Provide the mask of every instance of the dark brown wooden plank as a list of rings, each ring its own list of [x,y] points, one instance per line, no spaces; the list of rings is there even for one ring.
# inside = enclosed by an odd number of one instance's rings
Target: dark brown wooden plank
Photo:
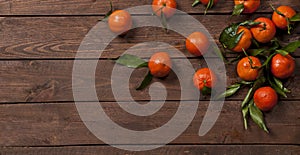
[[[248,155],[256,154],[265,155],[295,155],[300,153],[300,149],[299,146],[287,145],[199,145],[195,146],[183,145],[178,145],[174,146],[164,146],[164,147],[149,151],[135,152],[127,151],[114,148],[107,146],[81,146],[59,147],[20,147],[4,148],[0,148],[0,153],[4,155],[26,154],[27,155],[41,155],[39,154],[48,155],[58,154],[69,155],[105,155],[109,154],[120,155],[143,155],[147,154],[152,155],[163,155],[161,154],[180,155],[184,154],[193,155],[199,155],[220,154],[241,155],[239,154]]]
[[[17,18],[13,17],[0,19],[0,37],[0,50],[0,59],[24,59],[57,58],[61,59],[68,58],[74,58],[82,40],[89,31],[98,21],[99,17],[47,17],[43,18],[37,17],[36,18],[28,17]],[[193,57],[185,50],[185,38],[177,33],[173,32],[166,34],[164,30],[160,28],[147,27],[131,30],[125,38],[119,37],[113,40],[103,53],[101,57],[104,58],[116,58],[129,48],[139,43],[154,41],[164,42],[173,46],[182,51],[187,57]],[[206,27],[214,39],[217,41],[222,30],[228,25],[233,22],[243,21],[249,19],[254,19],[258,15],[251,17],[244,16],[233,18],[226,15],[211,15],[203,16],[193,16],[198,20]],[[281,40],[285,43],[300,39],[300,27],[299,24],[291,36],[279,34]],[[149,49],[160,50],[160,47],[149,47]],[[296,56],[300,56],[300,48],[295,54]],[[104,24],[102,29],[108,29],[106,24]],[[231,57],[236,55],[226,55]],[[78,51],[82,53],[87,51]],[[185,27],[184,22],[182,27]]]
[[[73,103],[50,103],[42,104],[4,104],[0,105],[0,146],[41,146],[64,145],[104,144],[103,142],[96,138],[85,126],[79,117],[76,107]],[[185,132],[175,139],[171,144],[253,144],[299,144],[299,139],[300,121],[299,116],[295,115],[300,111],[300,105],[298,101],[286,101],[279,104],[270,112],[265,114],[265,119],[270,131],[268,135],[250,120],[249,123],[249,128],[247,131],[243,129],[243,123],[240,108],[240,102],[232,101],[226,101],[219,117],[216,123],[210,131],[203,137],[198,137],[198,131],[204,115],[207,109],[208,102],[200,101],[197,113],[194,119]],[[121,126],[131,130],[144,131],[153,129],[161,126],[171,119],[177,110],[179,103],[175,101],[170,102],[165,102],[164,106],[156,113],[147,117],[139,117],[128,113],[122,110],[116,102],[102,102],[101,104],[107,115],[115,122]],[[86,106],[90,106],[91,102],[85,102]],[[181,104],[190,104],[188,101]]]
[[[10,14],[10,5],[9,0],[1,0],[0,3],[0,15],[5,14]]]
[[[72,69],[74,60],[38,60],[30,61],[24,60],[22,61],[0,61],[1,84],[0,91],[0,102],[37,102],[60,101],[73,101],[72,86]],[[115,101],[115,95],[112,93],[111,76],[112,71],[115,64],[111,61],[106,60],[102,60],[98,62],[96,74],[96,89],[98,94],[98,98],[102,101]],[[139,69],[134,71],[130,78],[129,89],[134,100],[150,100],[150,97],[148,93],[148,88],[141,91],[136,91],[135,89],[142,80],[147,71],[144,69]],[[180,96],[181,92],[179,82],[175,73],[171,73],[166,80],[154,79],[154,82],[160,82],[166,86],[168,95],[166,100],[180,100]],[[288,80],[286,84],[289,89],[293,91],[288,96],[287,100],[296,100],[300,98],[300,86],[298,85],[300,69],[299,71],[300,59],[297,57],[297,68],[294,76]],[[228,85],[238,81],[235,71],[235,65],[227,65],[227,83]],[[207,66],[202,58],[201,60],[190,60],[195,69]],[[245,96],[247,89],[243,89],[240,93],[228,99],[242,100]],[[117,96],[122,100],[129,101],[131,97],[125,94],[122,94]],[[89,78],[85,75],[76,75],[73,77],[82,80]],[[113,79],[123,81],[124,77],[120,76]],[[192,96],[186,96],[185,100],[195,99]],[[204,100],[209,99],[202,96],[201,99]],[[118,66],[122,69],[127,69],[123,66]],[[176,59],[172,61],[175,65],[177,60]],[[89,88],[88,86],[85,86],[80,89]],[[193,91],[194,87],[191,87],[189,91]],[[220,70],[221,73],[225,71]]]
[[[103,15],[110,10],[109,1],[91,0],[64,1],[56,1],[48,0],[44,1],[34,0],[21,1],[13,0],[5,0],[5,3],[0,3],[0,5],[10,5],[10,8],[1,12],[2,15],[95,15],[93,14]],[[293,6],[294,8],[299,10],[300,6],[296,1],[290,0],[282,1],[278,0],[268,1],[262,0],[260,8],[257,11],[257,13],[264,13],[272,11],[269,5],[270,1],[274,6],[285,5]],[[151,5],[153,0],[141,0],[137,1],[135,0],[123,1],[113,0],[114,7],[118,9],[123,9],[136,6],[145,5]],[[194,8],[191,6],[194,0],[187,0],[183,1],[181,0],[177,0],[178,9],[190,13],[204,13],[205,8],[202,4]],[[225,0],[220,0],[218,4],[212,9],[207,13],[231,13],[234,5],[233,1]]]

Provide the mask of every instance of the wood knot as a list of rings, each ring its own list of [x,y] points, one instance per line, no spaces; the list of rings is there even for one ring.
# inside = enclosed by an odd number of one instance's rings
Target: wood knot
[[[50,80],[45,83],[41,85],[38,85],[34,87],[29,91],[29,95],[26,98],[26,102],[38,102],[50,100],[54,96],[56,91],[55,90],[58,84],[58,81],[52,80]]]

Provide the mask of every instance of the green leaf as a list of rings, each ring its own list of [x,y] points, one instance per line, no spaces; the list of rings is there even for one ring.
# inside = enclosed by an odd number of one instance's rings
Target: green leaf
[[[236,58],[229,60],[231,61],[226,62],[226,64],[231,64],[239,60],[240,60],[241,56],[242,55],[238,55]]]
[[[202,88],[201,92],[203,95],[207,95],[211,94],[211,88],[208,87],[204,85],[203,90]]]
[[[248,126],[247,122],[247,118],[249,113],[249,106],[245,106],[247,107],[242,108],[243,119],[244,123],[244,127],[247,131],[247,126]]]
[[[259,48],[261,49],[252,49],[248,50],[249,55],[254,56],[260,55],[261,54],[265,52],[267,50],[263,48]]]
[[[282,89],[273,81],[272,80],[270,77],[272,75],[268,74],[267,77],[269,83],[272,88],[280,95],[286,98],[287,98],[287,96],[285,92],[282,90],[284,89]]]
[[[116,64],[117,62],[118,64],[126,66],[130,68],[136,68],[147,67],[148,65],[148,63],[144,60],[136,56],[128,54],[125,54],[121,56],[116,60]]]
[[[200,0],[195,0],[192,5],[192,7],[193,7],[199,4],[200,2]]]
[[[239,24],[233,24],[229,26],[223,30],[220,36],[219,40],[222,44],[224,47],[225,48],[232,49],[237,45],[244,33],[244,31],[243,31],[238,34],[237,35],[237,30],[239,26]]]
[[[263,113],[254,105],[253,100],[252,100],[250,104],[249,111],[250,111],[250,115],[253,121],[261,128],[266,132],[269,133],[269,132],[264,122],[263,117]]]
[[[251,27],[254,26],[261,24],[261,22],[256,22],[252,20],[249,20],[245,21],[239,24],[241,26]]]
[[[244,4],[237,4],[239,5],[235,5],[234,8],[233,13],[232,11],[232,16],[236,15],[240,15],[244,10]]]
[[[228,86],[228,89],[240,87],[242,85],[239,83],[235,83],[237,84],[234,84],[230,86]]]
[[[137,90],[141,90],[148,86],[151,82],[153,77],[153,75],[149,72],[151,71],[149,71],[142,82],[138,88],[135,89]]]
[[[204,14],[206,14],[208,10],[208,9],[212,8],[214,4],[214,0],[209,0],[208,5],[206,7]]]
[[[272,45],[270,49],[269,47],[269,51],[273,51],[276,50],[281,47],[281,46],[277,38],[275,38],[271,40]]]
[[[284,17],[285,17],[285,15],[276,9],[274,8],[272,4],[270,4],[270,6],[272,9],[274,11],[278,14]]]
[[[164,15],[163,10],[161,10],[161,20],[160,18],[161,22],[161,23],[164,29],[167,30],[168,30],[167,20],[165,14]]]
[[[251,40],[254,45],[258,48],[260,47],[260,46],[257,40],[253,38]]]
[[[291,53],[295,51],[296,51],[296,49],[300,47],[300,40],[293,42],[290,43],[286,46],[281,49],[287,52],[290,53]]]
[[[244,81],[241,81],[237,83],[239,83],[240,84],[247,85],[251,85],[255,82]]]
[[[285,17],[285,18],[287,22],[288,35],[289,34],[291,34],[291,30],[293,29],[292,25],[289,19],[290,18]]]
[[[242,108],[246,107],[246,104],[249,102],[253,95],[254,94],[253,87],[249,89],[247,94],[244,99],[242,103]]]
[[[233,85],[232,85],[227,88],[230,88],[223,93],[221,94],[216,98],[219,99],[229,97],[233,95],[241,88],[241,84],[235,84]]]
[[[273,79],[275,83],[279,88],[283,90],[283,92],[288,93],[292,92],[291,91],[284,87],[284,86],[282,82],[283,81],[281,81],[275,77],[273,75]]]
[[[249,89],[247,94],[244,99],[241,106],[243,107],[241,108],[245,107],[250,100],[253,96],[255,91],[259,88],[266,82],[266,78],[264,76],[260,76],[254,83],[252,87],[252,88]]]
[[[260,67],[254,66],[253,67],[253,62],[252,58],[248,55],[246,51],[243,49],[244,54],[246,55],[249,61],[251,68],[252,69],[260,69]]]
[[[270,63],[273,57],[276,53],[271,54],[270,56],[268,56],[267,60],[263,63],[262,67],[264,67],[265,66],[267,71],[268,70],[269,70]]]
[[[104,18],[101,20],[99,21],[107,21],[109,17],[113,12],[114,9],[113,8],[112,1],[110,1],[110,10],[106,13]]]
[[[288,55],[289,53],[287,51],[283,50],[276,50],[276,52],[284,56]]]
[[[261,77],[257,79],[254,83],[252,89],[253,87],[253,91],[255,91],[259,88],[266,82],[266,78],[263,76],[261,76]]]
[[[300,14],[299,13],[289,19],[289,21],[293,22],[297,22],[300,21]]]
[[[269,83],[271,86],[277,93],[285,98],[287,98],[287,96],[284,91],[277,86],[273,81],[269,81]]]

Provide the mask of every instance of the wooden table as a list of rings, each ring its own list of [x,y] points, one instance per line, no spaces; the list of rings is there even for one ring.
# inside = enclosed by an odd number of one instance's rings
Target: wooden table
[[[103,154],[226,154],[300,154],[300,115],[300,84],[300,49],[295,52],[297,67],[295,74],[286,84],[292,91],[286,99],[282,99],[273,111],[265,114],[265,119],[270,130],[269,134],[265,133],[250,120],[248,131],[244,130],[240,108],[241,101],[247,90],[243,89],[240,93],[226,100],[220,116],[212,130],[203,137],[198,137],[198,130],[208,105],[208,98],[201,98],[196,116],[186,131],[168,145],[148,152],[131,152],[118,149],[105,144],[94,136],[86,127],[81,120],[75,106],[72,91],[72,69],[75,56],[80,43],[88,32],[105,14],[109,9],[109,2],[102,0],[84,0],[62,1],[47,0],[43,1],[33,0],[20,1],[14,0],[0,0],[0,82],[1,86],[0,97],[0,154],[11,155],[36,154],[82,155]],[[168,80],[160,81],[167,87],[169,95],[163,108],[155,115],[145,118],[138,118],[122,111],[115,101],[111,90],[110,75],[114,64],[110,59],[119,57],[125,50],[138,43],[149,41],[159,41],[167,43],[182,51],[188,57],[195,68],[203,67],[203,59],[194,59],[185,50],[183,37],[173,32],[167,34],[160,28],[147,27],[130,31],[125,38],[115,38],[104,52],[99,61],[105,67],[104,71],[96,73],[96,88],[103,107],[112,120],[125,127],[137,130],[148,130],[161,126],[170,119],[178,107],[180,91],[179,85],[174,74],[169,75]],[[220,33],[228,24],[262,16],[270,17],[272,12],[268,4],[270,1],[263,1],[259,10],[255,14],[229,18],[234,5],[232,1],[221,0],[207,15],[203,15],[204,7],[201,5],[194,8],[191,7],[193,0],[178,0],[178,9],[190,14],[201,22],[217,41]],[[143,91],[135,91],[134,88],[145,73],[146,69],[138,69],[132,76],[130,82],[132,97],[142,103],[146,103],[149,98],[147,89]],[[135,6],[151,4],[152,0],[132,0],[124,1],[112,0],[115,8],[122,9]],[[300,12],[300,0],[272,0],[273,6],[288,5]],[[297,26],[292,35],[281,34],[277,36],[286,43],[299,39],[300,26]],[[228,85],[237,81],[234,64],[227,65]],[[84,74],[75,78],[84,79]],[[95,101],[84,101],[88,104]],[[236,57],[229,54],[228,58]],[[125,102],[130,98],[124,98]]]

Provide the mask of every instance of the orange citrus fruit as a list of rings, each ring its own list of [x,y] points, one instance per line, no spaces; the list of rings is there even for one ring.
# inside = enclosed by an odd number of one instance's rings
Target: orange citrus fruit
[[[123,10],[116,10],[109,16],[108,20],[108,24],[111,31],[118,34],[122,34],[125,33],[132,28],[132,20],[131,16],[127,11]]]
[[[278,78],[283,79],[290,77],[293,73],[295,69],[295,60],[289,55],[284,56],[280,54],[277,54],[272,58],[271,63],[271,71],[274,76]]]
[[[210,43],[206,35],[201,32],[194,32],[187,37],[186,42],[186,49],[192,54],[196,56],[200,56],[206,53],[209,47]]]
[[[260,69],[254,67],[260,67],[261,67],[261,63],[259,59],[253,56],[248,56],[250,57],[245,57],[238,62],[237,67],[237,73],[240,78],[246,81],[252,81],[256,80],[259,75],[259,70]],[[252,61],[252,67],[251,66],[250,62],[249,58],[251,59]],[[251,68],[253,67],[255,68]]]
[[[199,69],[194,75],[193,80],[195,87],[199,89],[199,90],[203,90],[204,86],[205,86],[209,88],[213,88],[216,83],[216,77],[214,73],[208,68],[201,68],[203,69]]]
[[[153,12],[158,16],[160,17],[162,12],[163,14],[164,12],[164,14],[166,18],[171,18],[169,17],[173,16],[176,11],[177,4],[175,0],[153,0],[152,5]]]
[[[150,71],[151,74],[155,77],[164,77],[168,75],[171,70],[172,65],[171,60],[168,53],[164,52],[158,52],[154,54],[153,54],[150,59],[148,63],[148,67]]]
[[[290,18],[294,16],[295,14],[296,16],[296,13],[294,9],[288,6],[281,6],[277,8],[277,12],[278,11],[284,15],[285,16],[279,15],[275,10],[272,16],[272,20],[276,26],[277,27],[281,29],[286,29],[288,24],[287,20],[286,19],[286,18]]]
[[[249,30],[251,31],[253,36],[258,42],[262,43],[266,43],[272,40],[274,37],[276,33],[276,28],[273,22],[268,18],[264,17],[260,17],[253,21],[256,22],[261,22],[261,24],[254,26]]]
[[[272,88],[268,86],[266,87],[262,87],[256,90],[254,94],[254,102],[257,107],[261,110],[264,111],[268,111],[272,109],[277,103],[278,99],[278,96],[275,90]]]
[[[243,52],[243,49],[246,50],[251,46],[252,40],[252,35],[250,30],[245,27],[241,26],[238,29],[237,34],[241,33],[242,31],[243,33],[243,34],[237,45],[232,49],[232,51],[239,52]]]
[[[243,4],[244,6],[244,11],[242,12],[247,13],[252,13],[254,12],[259,8],[260,4],[260,0],[234,0],[235,5]]]

